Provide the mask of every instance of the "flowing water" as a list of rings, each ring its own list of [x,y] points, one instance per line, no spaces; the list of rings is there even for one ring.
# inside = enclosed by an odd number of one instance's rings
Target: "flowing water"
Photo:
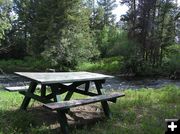
[[[167,85],[171,85],[172,84],[180,87],[180,80],[171,80],[167,78],[130,78],[126,79],[121,77],[122,78],[118,77],[113,78],[115,79],[108,79],[104,85],[104,86],[107,90],[108,88],[110,89],[114,88],[113,89],[121,90],[128,89],[132,89],[149,88],[160,88]]]
[[[105,83],[104,85],[103,83],[103,88],[105,89],[109,89],[109,90],[114,89],[121,90],[128,89],[132,89],[149,88],[158,88],[162,87],[166,85],[173,84],[179,86],[180,86],[180,80],[172,80],[164,78],[132,78],[127,79],[120,77],[116,77],[112,79],[107,79]],[[30,82],[28,80],[23,78],[16,75],[10,74],[6,75],[0,75],[0,85],[5,86],[15,86],[27,84]],[[93,84],[91,84],[91,87],[95,87],[95,85]]]

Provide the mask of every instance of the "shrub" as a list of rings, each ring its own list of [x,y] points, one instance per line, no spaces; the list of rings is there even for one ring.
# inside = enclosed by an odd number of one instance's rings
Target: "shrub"
[[[20,60],[14,59],[4,60],[0,60],[0,68],[5,72],[11,73],[17,71],[45,71],[46,69],[51,67],[52,66],[48,63],[49,62],[40,57],[25,57],[24,59]]]
[[[176,44],[171,46],[170,46],[166,48],[166,52],[164,57],[163,60],[163,65],[165,70],[169,72],[173,72],[179,70],[180,70],[180,45]]]
[[[114,73],[120,70],[121,70],[122,66],[121,67],[122,63],[122,57],[113,57],[109,58],[105,58],[99,61],[95,62],[84,62],[78,65],[76,68],[78,71],[88,71],[99,72],[103,72]]]

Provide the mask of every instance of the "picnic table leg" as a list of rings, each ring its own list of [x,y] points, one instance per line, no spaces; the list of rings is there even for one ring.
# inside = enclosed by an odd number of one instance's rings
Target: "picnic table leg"
[[[41,88],[41,97],[45,97],[46,95],[46,85],[43,85],[42,83]]]
[[[60,97],[61,96],[57,95],[57,93],[56,93],[59,87],[57,86],[59,85],[51,85],[50,87],[53,95],[54,101],[54,102],[58,102],[61,101]]]
[[[107,102],[108,101],[102,101],[101,104],[106,117],[110,118],[112,116],[110,111],[109,106]],[[102,95],[101,88],[102,90],[102,81],[95,81],[95,85],[98,93],[100,95]]]
[[[32,98],[25,95],[25,97],[21,105],[20,109],[22,110],[26,110],[28,105],[29,105],[29,103],[31,99]],[[28,90],[26,93],[28,95],[30,93],[34,93],[35,89],[36,89],[37,83],[35,82],[31,82]]]
[[[89,81],[85,83],[85,92],[88,92],[90,87],[90,82]]]
[[[57,110],[58,116],[58,120],[61,126],[62,133],[65,134],[69,134],[69,126],[67,121],[67,117],[66,116],[65,111]]]

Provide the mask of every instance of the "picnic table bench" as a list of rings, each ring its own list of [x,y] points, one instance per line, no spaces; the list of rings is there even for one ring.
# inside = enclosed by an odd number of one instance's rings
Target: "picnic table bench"
[[[29,88],[29,85],[23,85],[19,86],[20,85],[16,86],[6,86],[5,85],[4,90],[6,90],[10,92],[18,92],[16,91],[23,92],[27,92]],[[37,88],[41,88],[40,84],[39,86],[38,84]]]
[[[124,96],[124,94],[117,93],[113,93],[113,94],[104,95],[100,95],[93,97],[86,98],[84,99],[73,100],[57,102],[49,103],[48,104],[44,104],[45,107],[51,110],[63,110],[78,106],[89,104],[102,101],[107,101],[116,99],[116,98]]]
[[[29,79],[31,81],[29,86],[7,87],[5,87],[5,89],[11,92],[16,91],[18,91],[25,96],[20,108],[20,109],[25,110],[26,110],[31,99],[34,99],[40,102],[42,102],[44,107],[53,111],[57,111],[57,115],[59,123],[60,123],[63,134],[69,134],[69,126],[68,126],[66,114],[69,109],[73,107],[89,104],[99,102],[101,102],[102,107],[105,115],[107,118],[111,117],[111,113],[109,108],[108,101],[115,102],[118,97],[122,97],[125,95],[122,93],[112,93],[104,95],[101,91],[102,87],[102,85],[105,81],[108,78],[112,78],[112,76],[86,72],[68,72],[46,73],[35,73],[19,72],[15,72],[15,75],[16,74]],[[74,100],[70,100],[73,94],[73,93],[77,93],[85,95],[90,97],[82,99]],[[92,92],[89,90],[90,86],[90,82],[94,82],[96,89],[97,93]],[[35,94],[35,90],[36,90],[39,83],[40,87],[40,95]],[[60,95],[67,92],[66,97],[65,95],[64,99],[59,100],[58,95]],[[85,84],[84,89],[80,89],[79,86]],[[46,92],[48,88],[47,87],[51,88],[51,92]]]
[[[11,86],[13,87],[8,86],[6,87],[4,87],[4,89],[10,92],[23,91],[27,91],[29,87],[30,86]]]

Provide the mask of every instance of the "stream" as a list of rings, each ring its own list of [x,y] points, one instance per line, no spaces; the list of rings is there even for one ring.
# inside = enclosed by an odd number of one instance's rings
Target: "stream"
[[[116,78],[108,79],[106,81],[104,85],[103,83],[103,88],[106,89],[110,90],[113,89],[119,90],[132,89],[149,88],[158,88],[162,87],[166,85],[172,84],[175,85],[180,86],[180,80],[171,80],[167,78],[131,78],[127,79],[120,77],[114,77]],[[10,74],[6,75],[0,75],[0,85],[5,86],[15,86],[27,84],[30,82],[28,80],[23,78],[16,75]],[[95,85],[93,84],[91,84],[91,87],[95,87]]]

